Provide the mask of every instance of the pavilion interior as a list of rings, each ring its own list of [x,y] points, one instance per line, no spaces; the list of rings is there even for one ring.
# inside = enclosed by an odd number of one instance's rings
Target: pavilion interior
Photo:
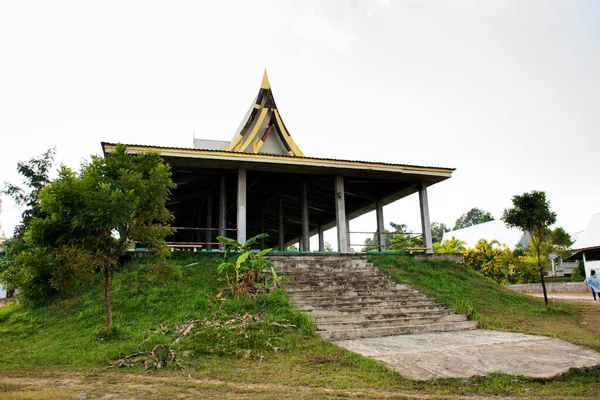
[[[200,228],[194,230],[180,229],[168,240],[174,242],[190,242],[203,243],[205,248],[216,248],[216,237],[219,233],[220,185],[221,177],[225,177],[226,236],[236,239],[237,212],[238,168],[246,168],[246,205],[247,211],[246,238],[265,232],[270,236],[264,242],[265,247],[279,248],[280,204],[283,208],[283,232],[286,245],[297,242],[302,234],[302,198],[304,185],[306,185],[310,235],[315,235],[320,227],[325,230],[336,226],[336,202],[335,175],[344,175],[344,192],[346,215],[350,220],[374,209],[378,200],[385,205],[419,191],[422,184],[428,185],[444,180],[445,176],[410,173],[404,173],[344,168],[330,168],[279,164],[221,161],[182,157],[162,156],[171,167],[174,181],[178,186],[173,192],[167,206],[176,218],[171,226],[183,228]],[[201,230],[208,227],[214,231]]]

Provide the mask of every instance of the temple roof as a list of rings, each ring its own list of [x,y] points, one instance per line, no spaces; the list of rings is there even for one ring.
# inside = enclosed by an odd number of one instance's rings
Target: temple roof
[[[303,156],[303,152],[299,149],[286,127],[277,108],[271,88],[266,70],[265,69],[260,89],[254,101],[231,141],[223,150],[234,152],[251,153],[257,154],[264,153],[293,156]]]

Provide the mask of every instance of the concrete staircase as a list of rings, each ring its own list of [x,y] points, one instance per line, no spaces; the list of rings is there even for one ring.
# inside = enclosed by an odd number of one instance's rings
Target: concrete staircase
[[[280,282],[291,300],[298,308],[311,314],[315,319],[318,335],[325,339],[338,340],[441,331],[453,331],[475,329],[479,324],[475,321],[469,321],[465,315],[456,314],[455,310],[450,310],[406,284],[398,284],[371,264],[356,256],[273,256],[266,258],[273,263],[278,274],[291,276],[290,280]]]

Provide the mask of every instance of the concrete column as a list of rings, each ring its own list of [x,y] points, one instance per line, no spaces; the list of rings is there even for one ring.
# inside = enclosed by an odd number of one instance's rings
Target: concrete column
[[[284,251],[287,249],[285,241],[285,237],[284,212],[284,205],[283,198],[279,198],[279,228],[278,232],[279,236],[279,249],[280,251]]]
[[[431,230],[430,216],[429,212],[427,192],[427,187],[425,183],[422,183],[419,192],[419,200],[421,215],[421,220],[423,236],[424,247],[428,248],[427,253],[433,253],[432,237]]]
[[[347,235],[348,251],[350,251],[352,242],[351,243],[350,225],[350,221],[347,215],[346,216],[346,231]]]
[[[318,236],[319,250],[320,252],[324,252],[325,251],[324,238],[324,230],[322,226],[318,228]]]
[[[246,191],[247,177],[247,170],[241,167],[238,171],[238,179],[237,202],[237,241],[243,244],[246,240],[246,233],[247,235],[246,227],[247,219],[246,215],[247,211],[247,195]]]
[[[264,209],[262,209],[260,215],[260,234],[265,233],[265,218]],[[260,240],[260,249],[262,250],[266,248],[265,244],[265,240],[266,239],[262,238]]]
[[[336,216],[336,221],[338,241],[338,249],[340,253],[345,253],[349,252],[347,227],[345,206],[344,183],[343,176],[335,176],[335,194]]]
[[[381,232],[377,235],[380,246],[376,251],[384,252],[387,250],[386,245],[386,235],[382,233],[385,229],[384,221],[383,208],[381,201],[376,201],[376,208],[377,232]]]
[[[221,176],[220,181],[219,209],[219,235],[226,238],[226,230],[225,232],[226,226],[226,181],[224,176]],[[225,250],[226,246],[222,242],[219,245],[219,250]]]
[[[309,239],[310,233],[309,218],[308,199],[308,195],[307,182],[303,180],[302,189],[302,193],[301,197],[302,203],[301,215],[302,233],[300,240],[301,244],[301,251],[306,252],[310,252],[310,246]]]
[[[206,249],[211,250],[212,248],[213,235],[212,226],[213,225],[212,220],[212,205],[213,201],[212,196],[208,196],[207,198],[206,221],[206,226],[209,230],[206,231],[206,243],[207,241]]]

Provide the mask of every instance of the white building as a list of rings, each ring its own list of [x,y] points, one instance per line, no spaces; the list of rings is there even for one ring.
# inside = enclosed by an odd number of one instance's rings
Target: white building
[[[444,233],[442,241],[448,240],[454,237],[464,242],[466,248],[472,248],[480,239],[484,239],[489,242],[496,240],[502,245],[507,245],[512,251],[520,245],[524,248],[528,246],[529,242],[529,234],[517,228],[508,228],[502,220],[493,220],[491,221]]]
[[[567,259],[572,260],[583,260],[586,273],[586,276],[589,276],[591,270],[593,269],[600,273],[600,212],[592,216],[586,228],[577,240],[569,249],[575,252],[575,253]]]

